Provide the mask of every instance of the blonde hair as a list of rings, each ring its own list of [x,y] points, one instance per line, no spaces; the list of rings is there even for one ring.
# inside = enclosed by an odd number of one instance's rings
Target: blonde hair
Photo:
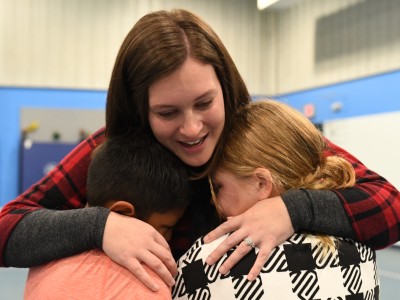
[[[268,169],[271,173],[273,185],[276,189],[284,192],[293,189],[337,189],[351,187],[355,182],[355,173],[351,164],[343,158],[338,156],[325,156],[326,142],[320,131],[302,114],[289,106],[280,102],[272,100],[262,100],[249,104],[239,112],[234,120],[233,127],[224,146],[222,154],[217,164],[211,171],[211,175],[218,169],[223,169],[240,179],[251,176],[256,168],[262,167]],[[215,194],[211,185],[214,202],[216,201]]]

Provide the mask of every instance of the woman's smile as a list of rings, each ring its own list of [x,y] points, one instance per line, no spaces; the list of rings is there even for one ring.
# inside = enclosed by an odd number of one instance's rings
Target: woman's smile
[[[212,66],[200,62],[189,57],[181,68],[150,86],[149,91],[149,121],[153,132],[158,141],[178,156],[182,161],[191,166],[201,166],[208,162],[221,136],[225,122],[225,115],[223,95],[220,83]]]

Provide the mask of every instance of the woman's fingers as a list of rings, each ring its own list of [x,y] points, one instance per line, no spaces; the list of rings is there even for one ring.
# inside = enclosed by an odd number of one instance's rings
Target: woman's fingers
[[[247,243],[242,242],[234,251],[229,257],[221,266],[218,271],[222,274],[227,274],[231,269],[233,267],[245,256],[251,251],[254,249],[246,244]]]
[[[151,277],[143,267],[143,265],[137,260],[132,258],[131,262],[126,262],[125,267],[148,288],[154,292],[158,291],[160,287],[155,283],[153,278],[151,278]]]
[[[156,256],[154,253],[150,252],[145,252],[140,258],[140,259],[144,264],[155,272],[167,285],[171,287],[175,284],[174,278],[171,273],[169,269],[167,267],[164,261],[160,259],[160,256],[165,256],[163,255]],[[174,274],[177,274],[176,265],[174,261],[174,267],[170,268],[174,270]]]
[[[239,244],[243,240],[242,235],[239,231],[234,231],[215,249],[212,252],[209,256],[206,261],[208,265],[214,264],[218,260],[232,248]],[[226,232],[224,230],[233,231],[229,228],[233,228],[233,226],[227,223],[229,222],[233,223],[233,219],[222,224],[211,232],[208,234],[211,234],[211,237],[209,241],[212,241],[219,237],[223,235],[222,232]],[[206,243],[209,242],[205,240]]]
[[[205,243],[209,243],[217,239],[225,234],[229,233],[236,230],[238,226],[238,221],[237,223],[236,217],[231,217],[233,218],[230,218],[226,221],[210,232],[204,237],[204,241]]]
[[[253,280],[258,276],[262,269],[264,265],[267,261],[271,253],[272,249],[268,248],[264,249],[263,249],[258,252],[256,260],[253,266],[249,272],[247,279],[251,281]]]
[[[112,260],[131,271],[138,279],[150,289],[154,291],[158,290],[158,287],[143,267],[142,263],[146,264],[152,270],[159,275],[169,287],[174,283],[173,276],[177,273],[176,266],[167,242],[151,225],[137,219],[111,212],[107,220],[103,238],[103,250]]]
[[[236,232],[226,238],[209,256],[206,262],[210,265],[214,263],[219,260],[222,256],[232,248],[238,244],[239,244],[236,248],[219,268],[219,272],[222,274],[226,274],[242,259],[251,251],[254,251],[250,241],[246,243],[243,238],[243,241],[239,243],[238,241],[242,235]],[[248,277],[249,280],[254,280],[259,274],[264,265],[268,259],[270,254],[272,250],[275,246],[271,241],[270,243],[264,243],[264,245],[260,247],[254,264],[249,272]],[[256,246],[256,242],[252,241]]]
[[[251,250],[255,245],[259,250],[256,260],[247,277],[252,280],[258,275],[273,249],[292,235],[294,231],[289,214],[281,197],[275,197],[259,201],[245,212],[238,216],[233,217],[215,229],[206,236],[205,241],[207,243],[212,241],[224,234],[232,232],[209,256],[206,262],[209,264],[213,264],[231,249],[239,245],[233,252],[220,268],[221,273],[226,273]],[[244,242],[245,238],[251,238],[252,242],[248,241]]]
[[[150,252],[157,258],[154,260],[150,260],[142,261],[148,266],[155,272],[171,287],[174,283],[174,278],[177,274],[177,268],[176,263],[168,244],[166,244],[166,248],[162,245],[156,243],[152,248],[151,246]],[[160,234],[160,238],[165,241],[165,240]]]
[[[176,276],[178,272],[177,269],[176,262],[173,256],[169,246],[165,239],[164,238],[161,234],[159,234],[156,239],[157,245],[162,246],[160,247],[155,247],[152,251],[156,257],[158,257],[168,270],[171,276],[168,280]],[[159,274],[161,278],[165,278],[164,277]]]

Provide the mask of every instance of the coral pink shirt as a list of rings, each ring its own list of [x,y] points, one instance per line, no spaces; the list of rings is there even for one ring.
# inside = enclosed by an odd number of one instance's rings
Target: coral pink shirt
[[[26,300],[36,299],[47,300],[67,299],[71,300],[76,299],[82,300],[101,299],[171,299],[171,292],[169,287],[152,271],[145,265],[145,269],[160,287],[159,292],[153,292],[147,288],[131,273],[126,269],[115,263],[103,252],[99,250],[93,250],[77,255],[59,260],[40,266],[29,269],[24,298]]]

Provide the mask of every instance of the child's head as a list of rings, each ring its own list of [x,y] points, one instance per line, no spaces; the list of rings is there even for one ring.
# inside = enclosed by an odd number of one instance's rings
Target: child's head
[[[89,167],[87,181],[88,206],[103,206],[117,212],[138,218],[152,225],[168,240],[172,232],[172,228],[182,215],[188,203],[188,193],[189,185],[188,176],[185,165],[174,155],[167,150],[147,134],[138,133],[116,138],[109,138],[95,150]]]
[[[351,165],[343,158],[336,156],[323,157],[326,146],[324,138],[317,128],[305,117],[294,109],[280,102],[269,100],[252,102],[240,112],[234,121],[232,130],[224,147],[223,153],[216,168],[211,172],[212,184],[213,189],[218,198],[218,206],[226,217],[242,213],[258,201],[273,196],[277,196],[290,189],[304,188],[309,189],[335,189],[348,187],[353,185],[355,181],[355,174]]]

